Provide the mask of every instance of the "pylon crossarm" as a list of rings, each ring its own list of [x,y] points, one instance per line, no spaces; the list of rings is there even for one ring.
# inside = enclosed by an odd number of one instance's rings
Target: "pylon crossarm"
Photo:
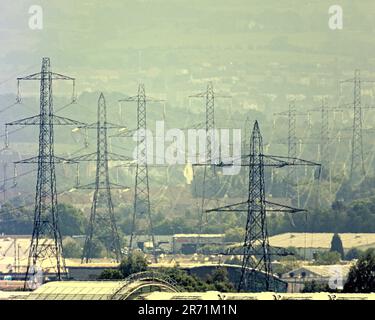
[[[281,168],[287,166],[321,166],[321,164],[315,162],[302,159],[293,157],[282,156],[264,155],[259,155],[263,157],[264,167],[276,167]],[[214,165],[220,167],[228,167],[232,166],[245,167],[249,167],[250,165],[248,162],[239,164],[232,162],[225,163],[221,161],[220,163],[214,164],[202,163],[204,164],[193,164],[193,166],[203,166]],[[245,159],[250,157],[250,155],[244,155],[240,158]]]
[[[319,163],[294,157],[283,156],[263,155],[264,162],[264,166],[278,167],[291,166],[321,166],[321,164]]]
[[[97,153],[95,152],[92,153],[83,155],[72,158],[71,160],[74,161],[78,162],[83,161],[96,161],[97,159]]]
[[[99,127],[100,128],[114,129],[127,130],[127,127],[122,125],[117,124],[109,122],[105,122],[105,124],[104,125]]]
[[[112,182],[111,181],[109,185],[111,189],[116,189],[125,191],[129,191],[130,189],[129,187],[119,184],[117,184]]]
[[[167,100],[155,98],[148,96],[147,96],[145,100],[147,102],[164,102]]]
[[[96,183],[88,183],[90,184],[81,185],[77,185],[73,188],[76,189],[91,190],[93,189],[94,191],[96,188]]]
[[[29,158],[13,162],[15,164],[19,164],[36,163],[40,163],[38,162],[45,163],[51,163],[48,159],[44,161],[39,161],[39,156],[35,156]],[[52,163],[57,164],[66,163],[70,164],[77,163],[77,162],[71,159],[68,159],[60,157],[54,156],[53,159]]]
[[[40,122],[40,115],[37,115],[29,117],[14,121],[4,124],[7,126],[24,125],[38,125]]]
[[[36,115],[34,116],[33,116],[14,121],[12,122],[6,123],[6,126],[10,126],[21,125],[25,126],[30,125],[41,125],[41,120],[40,122],[41,117],[40,115]],[[52,120],[52,124],[55,125],[68,125],[81,126],[81,127],[85,126],[85,123],[64,117],[53,115]]]
[[[42,80],[42,76],[41,78],[42,73],[40,72],[23,77],[18,77],[17,79],[18,81],[25,80]],[[71,77],[57,73],[51,72],[52,78],[52,80],[69,80],[73,81],[76,79]]]
[[[196,93],[198,94],[187,96],[190,98],[200,98],[205,97],[207,96],[207,92],[202,92],[200,93]],[[220,95],[215,93],[215,98],[232,98],[232,96],[228,95]]]
[[[306,212],[307,210],[284,205],[279,204],[271,202],[266,200],[265,203],[268,208],[266,208],[266,211],[269,212],[276,212],[293,213],[302,212]]]
[[[106,122],[102,125],[98,125],[98,124],[96,121],[95,123],[87,124],[80,126],[78,126],[78,128],[83,129],[93,129],[97,130],[98,128],[101,129],[119,129],[126,130],[127,128],[123,126],[117,124],[109,123],[111,122]]]
[[[55,80],[66,80],[75,81],[75,78],[61,74],[52,72],[51,75],[52,73],[52,79]]]
[[[137,160],[132,160],[132,161],[114,166],[116,168],[122,168],[120,167],[127,168],[136,168],[138,165]],[[169,165],[152,165],[152,167],[169,167]]]
[[[204,166],[202,167],[209,166],[209,167],[212,166],[222,167],[227,166],[233,166],[233,163],[223,163],[222,161],[220,162],[211,162],[211,160],[209,160],[206,162],[198,163],[200,162],[194,163],[192,165],[193,167],[197,167]]]
[[[134,96],[123,99],[118,100],[118,102],[137,102],[139,98],[139,96],[137,95],[135,96]],[[153,98],[148,96],[149,97],[146,97],[144,101],[149,102],[163,102],[166,100]]]
[[[111,161],[125,161],[130,163],[134,161],[134,159],[129,157],[125,156],[115,153],[109,152],[108,155],[108,160]]]
[[[256,255],[260,252],[256,250],[252,252],[253,251],[247,251],[245,254],[242,250],[248,246],[244,244],[239,245],[239,244],[235,246],[233,246],[233,245],[225,250],[224,252],[219,252],[214,254],[225,255],[234,255],[241,256]],[[283,256],[294,255],[293,253],[283,248],[277,247],[269,246],[269,250],[268,255],[271,256]]]
[[[187,96],[190,98],[199,98],[206,97],[207,93],[208,92],[200,92],[202,93],[198,93],[193,95]]]
[[[247,208],[242,208],[240,207],[248,204],[248,201],[244,201],[239,203],[227,205],[225,206],[212,209],[205,210],[205,212],[242,212],[246,212],[247,210]]]
[[[269,207],[265,209],[268,212],[282,212],[287,213],[305,212],[308,210],[296,208],[271,202],[266,200],[265,205]],[[236,204],[232,204],[212,209],[205,210],[205,212],[209,213],[210,212],[247,212],[249,208],[246,208],[240,206],[248,205],[249,201],[245,201]]]
[[[120,132],[116,134],[109,136],[111,138],[118,137],[116,138],[121,137],[123,138],[128,137],[133,137],[134,135],[137,131],[137,129],[133,129],[129,130],[125,128],[119,128],[120,130]],[[121,130],[124,129],[126,130]]]
[[[17,81],[26,80],[41,80],[41,72],[37,72],[39,73],[35,73],[24,77],[19,77],[18,76]]]
[[[97,152],[93,152],[93,153],[83,155],[72,158],[71,160],[77,162],[93,162],[97,161]],[[108,153],[107,156],[107,160],[110,161],[126,161],[130,162],[134,160],[133,159],[119,154],[113,153]]]
[[[54,115],[53,118],[53,124],[56,125],[69,125],[73,126],[82,127],[86,125],[85,123],[68,118]]]
[[[96,186],[96,183],[91,183],[84,185],[79,185],[75,186],[75,189],[90,190],[96,190],[94,189],[103,190],[107,190],[109,186],[111,190],[112,189],[115,189],[127,191],[131,189],[130,188],[126,186],[109,182],[111,183],[102,186],[100,185]]]

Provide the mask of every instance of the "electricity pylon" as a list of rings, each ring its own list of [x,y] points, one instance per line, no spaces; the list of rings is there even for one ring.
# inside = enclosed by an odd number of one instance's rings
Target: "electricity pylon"
[[[351,141],[351,163],[350,176],[352,180],[355,174],[358,174],[363,177],[366,175],[366,171],[364,162],[363,139],[362,124],[363,126],[362,111],[363,108],[362,103],[362,83],[371,83],[375,82],[375,81],[371,80],[365,80],[361,79],[361,72],[357,69],[354,73],[354,78],[342,81],[340,83],[353,83],[353,105],[352,103],[353,111],[352,140]]]
[[[269,244],[266,214],[268,212],[274,212],[293,213],[305,210],[277,204],[266,200],[265,195],[265,180],[264,171],[265,167],[274,167],[281,168],[287,166],[316,166],[320,164],[309,161],[296,158],[266,155],[263,152],[263,142],[257,121],[255,121],[250,140],[250,153],[242,157],[247,161],[240,166],[249,167],[248,186],[248,197],[246,201],[213,209],[207,210],[207,212],[247,212],[247,218],[245,236],[243,247],[243,256],[240,280],[238,283],[238,291],[248,290],[255,291],[265,290],[272,291],[276,289],[273,276],[271,262],[271,248]],[[233,164],[220,164],[221,167]]]
[[[25,289],[33,285],[37,273],[43,266],[45,261],[50,262],[44,267],[54,267],[57,280],[61,280],[66,274],[66,269],[63,255],[62,240],[60,232],[57,195],[56,188],[56,181],[55,164],[71,162],[68,160],[54,155],[54,125],[65,125],[82,126],[84,123],[54,115],[53,104],[52,84],[54,80],[58,80],[73,81],[73,91],[75,79],[64,75],[52,72],[49,58],[43,58],[42,63],[41,72],[17,79],[19,83],[24,80],[36,80],[40,81],[40,112],[38,115],[7,123],[5,127],[17,125],[35,125],[39,126],[39,149],[38,156],[15,162],[15,164],[26,163],[37,163],[38,167],[36,189],[33,229],[25,280]],[[16,100],[20,101],[19,96]]]
[[[160,102],[164,100],[150,98],[146,96],[144,84],[139,84],[138,89],[138,94],[134,96],[119,100],[119,102],[137,102],[137,126],[136,130],[129,131],[133,134],[135,133],[137,137],[136,156],[136,173],[135,178],[134,205],[129,246],[129,252],[131,252],[133,248],[133,243],[136,239],[138,235],[146,234],[151,238],[153,254],[155,261],[157,261],[156,248],[156,244],[154,235],[151,208],[149,189],[148,162],[148,154],[147,147],[148,143],[147,138],[147,102]],[[130,137],[129,133],[121,133],[116,136],[119,137]]]
[[[292,158],[296,158],[298,154],[297,151],[298,139],[296,134],[296,130],[297,116],[309,116],[309,113],[297,112],[294,99],[289,104],[288,110],[280,113],[275,113],[274,115],[284,116],[288,116],[288,137],[287,141],[288,149],[288,157]],[[285,189],[285,193],[286,197],[290,198],[292,203],[296,203],[298,207],[300,206],[299,187],[297,170],[294,166],[288,167],[286,179],[287,185]],[[295,186],[297,192],[295,193],[292,186]]]
[[[109,251],[115,253],[116,261],[120,261],[122,257],[121,242],[118,232],[111,193],[111,188],[122,189],[129,189],[125,187],[110,182],[108,163],[110,161],[130,161],[129,158],[108,151],[107,132],[108,128],[124,128],[107,122],[107,108],[105,99],[102,92],[98,100],[97,113],[97,122],[93,124],[86,126],[85,129],[96,129],[97,133],[97,148],[96,152],[76,157],[71,160],[77,163],[87,161],[91,161],[96,162],[96,177],[95,182],[87,185],[81,185],[77,180],[77,188],[82,189],[93,189],[94,191],[90,216],[89,223],[86,230],[86,237],[81,261],[88,263],[93,257],[93,250],[96,238],[103,243]]]
[[[207,181],[213,183],[217,183],[215,169],[215,164],[219,163],[219,142],[214,140],[218,138],[215,131],[215,98],[232,98],[229,96],[215,94],[212,82],[208,82],[206,91],[204,92],[189,96],[189,98],[205,98],[205,127],[206,139],[205,146],[204,163],[209,164],[204,166],[201,201],[201,208],[198,226],[199,234],[203,233],[204,219],[204,215],[206,204],[207,196],[212,197],[212,190],[207,190]],[[207,191],[211,193],[208,195]]]

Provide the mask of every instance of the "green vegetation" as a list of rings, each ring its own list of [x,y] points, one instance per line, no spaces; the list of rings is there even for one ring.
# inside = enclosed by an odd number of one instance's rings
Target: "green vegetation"
[[[193,292],[202,292],[210,290],[215,290],[223,292],[231,292],[235,291],[233,284],[229,281],[227,272],[225,268],[218,268],[208,275],[205,280],[203,280],[194,275],[190,275],[187,271],[175,267],[173,268],[163,268],[158,270],[158,272],[162,273],[173,280],[186,291]],[[102,280],[111,280],[124,279],[132,274],[148,270],[147,269],[147,262],[144,255],[140,253],[133,253],[121,261],[118,269],[107,269],[102,272],[98,278]]]
[[[228,242],[240,242],[244,241],[244,229],[239,227],[234,227],[236,228],[231,228],[225,231],[225,241]]]
[[[344,286],[344,292],[357,293],[368,293],[375,292],[375,249],[369,249],[361,256],[355,265],[351,268],[349,273],[348,278]]]
[[[364,252],[356,248],[353,248],[351,249],[346,253],[345,260],[350,261],[354,259],[358,259]]]
[[[117,280],[124,279],[124,278],[120,270],[112,269],[106,269],[99,275],[98,279],[101,280]]]
[[[273,265],[273,272],[279,275],[280,276],[285,273],[289,272],[296,268],[300,266],[299,262],[302,258],[298,255],[295,248],[291,247],[290,247],[286,250],[291,253],[292,253],[292,255],[288,255],[286,256],[280,257],[279,262]]]
[[[160,270],[160,271],[167,275],[177,283],[181,287],[185,290],[189,292],[201,292],[213,290],[217,291],[226,292],[234,292],[235,290],[233,284],[229,281],[226,269],[222,268],[218,268],[206,277],[205,281],[201,279],[194,275],[188,275],[187,271],[176,268],[168,268]]]
[[[291,224],[289,217],[285,216],[278,216],[274,215],[270,220],[270,234],[277,234],[287,232],[331,232],[334,230],[340,233],[361,233],[374,232],[375,228],[375,196],[370,196],[372,197],[349,200],[346,202],[338,201],[334,203],[330,209],[310,210],[307,216],[295,215],[293,218],[294,225]],[[372,192],[375,190],[372,187]]]
[[[80,243],[76,240],[70,237],[63,239],[63,245],[64,257],[69,258],[81,258],[82,256],[82,247]]]
[[[180,287],[189,292],[202,292],[207,291],[211,289],[212,291],[212,286],[209,285],[204,281],[200,279],[196,276],[194,275],[190,275],[184,270],[177,268],[164,268],[166,269],[161,269],[160,272],[161,272],[169,277],[175,281]]]
[[[339,263],[341,259],[340,253],[328,251],[329,252],[320,252],[316,254],[316,258],[314,262],[315,265],[331,265]]]
[[[147,270],[147,262],[146,258],[144,254],[139,252],[135,252],[125,257],[121,262],[117,270],[109,269],[104,270],[99,277],[99,279],[123,279],[129,276],[129,275]]]
[[[332,238],[330,252],[336,252],[340,254],[341,259],[344,259],[345,254],[344,251],[342,242],[340,237],[339,234],[335,233]]]
[[[63,236],[79,235],[84,233],[86,224],[87,222],[82,212],[78,210],[70,204],[59,203],[58,206],[58,210],[60,222],[60,231]]]
[[[145,255],[141,253],[136,252],[129,255],[122,260],[119,267],[119,270],[123,277],[125,278],[134,273],[142,272],[147,270],[147,261]]]
[[[305,282],[304,287],[302,291],[304,293],[326,292],[333,292],[336,290],[332,290],[327,283],[319,283],[314,280],[310,282]]]

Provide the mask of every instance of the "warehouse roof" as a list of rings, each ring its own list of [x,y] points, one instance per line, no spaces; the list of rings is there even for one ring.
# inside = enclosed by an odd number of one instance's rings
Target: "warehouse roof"
[[[215,237],[213,238],[219,237],[223,237],[226,235],[224,234],[174,234],[173,237],[178,238],[200,238],[198,237],[206,238],[210,238]]]
[[[29,300],[108,300],[116,291],[116,290],[122,286],[123,282],[119,281],[61,281],[57,282],[50,282],[43,285],[31,293],[27,298]]]
[[[279,247],[314,248],[318,248],[327,249],[331,247],[331,241],[334,234],[332,233],[285,233],[270,237],[269,240],[271,246]],[[341,233],[339,234],[345,249],[358,248],[375,247],[375,233]]]
[[[351,264],[347,264],[343,265],[306,265],[291,271],[282,275],[282,279],[289,278],[291,273],[298,277],[301,273],[305,272],[309,277],[309,274],[315,277],[329,278],[337,274],[341,275],[344,278],[346,278],[348,274],[351,267]]]

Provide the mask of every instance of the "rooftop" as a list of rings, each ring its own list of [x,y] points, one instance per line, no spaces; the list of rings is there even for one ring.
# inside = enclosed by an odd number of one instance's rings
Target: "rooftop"
[[[271,246],[280,247],[287,248],[285,247],[308,248],[316,248],[329,249],[331,246],[331,241],[334,234],[332,233],[285,233],[270,237],[269,240]],[[356,248],[360,248],[375,247],[375,233],[341,233],[339,234],[345,249]]]
[[[308,265],[302,266],[289,272],[282,275],[282,278],[289,278],[291,273],[295,274],[297,276],[303,272],[305,272],[308,276],[309,274],[316,277],[329,278],[336,275],[341,275],[344,279],[348,275],[351,265],[352,264],[346,264],[344,265]]]

